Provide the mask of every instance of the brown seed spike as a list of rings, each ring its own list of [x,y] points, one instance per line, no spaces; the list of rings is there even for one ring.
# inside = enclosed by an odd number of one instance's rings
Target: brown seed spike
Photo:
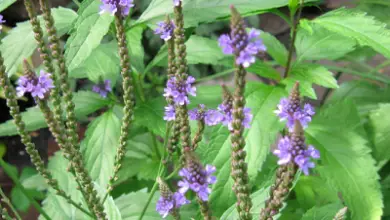
[[[157,181],[159,185],[160,193],[162,197],[166,198],[170,197],[172,193],[168,186],[163,180],[160,176],[159,178],[158,176]]]
[[[290,105],[289,110],[293,112],[295,112],[300,108],[301,102],[299,88],[300,88],[298,80],[294,85],[291,91],[289,99],[289,103]]]
[[[293,135],[294,136],[298,137],[303,136],[304,133],[303,128],[300,122],[298,121],[300,120],[295,120],[294,124]]]
[[[36,74],[32,71],[32,68],[26,59],[24,59],[23,62],[23,66],[24,74],[27,78],[31,80],[31,79],[35,79],[36,78]]]

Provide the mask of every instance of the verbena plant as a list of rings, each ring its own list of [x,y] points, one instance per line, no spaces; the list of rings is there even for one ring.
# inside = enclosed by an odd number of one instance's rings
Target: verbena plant
[[[0,47],[0,89],[14,119],[0,125],[0,136],[19,135],[37,172],[25,171],[19,178],[12,166],[0,159],[0,165],[15,183],[10,201],[2,191],[1,216],[5,219],[21,219],[18,210],[23,210],[22,204],[33,205],[40,214],[40,219],[244,219],[347,219],[376,220],[388,215],[389,190],[390,98],[388,87],[390,78],[378,71],[390,64],[388,60],[374,68],[363,62],[378,53],[390,59],[390,31],[384,24],[390,22],[388,1],[361,0],[354,9],[340,8],[326,13],[314,19],[300,19],[304,4],[316,5],[316,1],[280,0],[152,0],[148,6],[129,0],[92,0],[76,1],[78,12],[65,8],[51,9],[48,0],[39,0],[39,7],[30,0],[23,0],[30,19],[5,32]],[[253,28],[244,16],[270,12],[282,17],[291,27],[290,44],[288,49],[271,34]],[[61,149],[45,165],[29,133],[46,126]],[[223,26],[228,19],[231,23],[217,37],[212,30],[200,37],[200,27],[212,28],[207,23],[217,22]],[[204,83],[234,72],[234,85],[204,85]],[[31,96],[36,106],[21,112],[17,102]],[[43,64],[35,69],[29,59],[36,48]],[[144,44],[151,50],[164,41],[156,56],[146,58]],[[79,127],[92,114],[92,119],[81,141]],[[340,84],[338,80],[342,74],[355,75],[360,78]],[[95,85],[74,86],[79,78],[87,78]],[[326,88],[323,96],[318,98],[313,83]],[[12,4],[15,0],[0,1],[0,12]],[[247,73],[257,74],[262,81],[247,81]],[[285,15],[277,8],[288,5],[290,17]],[[306,103],[304,97],[319,101],[313,105]],[[63,46],[61,36],[66,33],[70,35]],[[131,15],[139,10],[144,11],[139,16]],[[6,22],[0,15],[0,24]],[[324,66],[320,61],[329,60]],[[35,200],[43,199],[41,205]],[[38,16],[38,7],[43,14]],[[269,55],[273,60],[264,60]],[[150,28],[158,38],[152,36]],[[275,68],[283,70],[281,75]]]

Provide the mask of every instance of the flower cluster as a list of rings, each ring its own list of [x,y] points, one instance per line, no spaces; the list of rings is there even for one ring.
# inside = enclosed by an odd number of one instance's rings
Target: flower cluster
[[[179,6],[181,1],[183,0],[173,0],[174,7],[175,6]]]
[[[165,41],[167,41],[171,39],[173,35],[173,33],[175,26],[173,21],[165,22],[167,21],[161,21],[157,23],[158,27],[155,31],[154,33],[159,35],[161,36],[159,37]]]
[[[234,53],[236,49],[238,56],[236,62],[237,65],[241,65],[246,68],[250,66],[251,64],[255,62],[256,56],[259,52],[267,50],[262,41],[259,37],[261,33],[260,31],[252,28],[249,31],[245,40],[235,39],[241,36],[234,36],[230,37],[229,35],[225,34],[221,35],[219,39],[219,45],[222,49],[224,53],[229,55]],[[233,42],[238,42],[236,44]]]
[[[156,209],[163,218],[167,217],[170,212],[181,207],[183,205],[191,203],[189,202],[191,201],[187,200],[183,194],[178,192],[176,192],[172,195],[166,196],[167,197],[161,196],[159,199],[156,205]]]
[[[35,98],[44,99],[46,94],[53,88],[54,88],[53,82],[51,78],[51,74],[47,73],[42,70],[40,71],[40,75],[39,77],[33,76],[21,76],[18,80],[18,85],[16,89],[17,91],[17,95],[18,97],[22,97],[25,93],[31,93],[31,95]]]
[[[179,174],[183,179],[178,182],[178,186],[180,187],[179,192],[185,194],[189,189],[196,193],[202,201],[208,201],[209,194],[211,193],[211,189],[207,186],[210,184],[214,184],[216,181],[216,177],[211,175],[217,170],[214,166],[208,165],[204,168],[197,163],[192,163],[192,165],[186,167],[180,170]]]
[[[100,83],[95,85],[92,87],[92,91],[97,93],[104,98],[106,98],[108,93],[112,91],[111,85],[111,81],[109,80],[105,80],[104,83]]]
[[[0,13],[0,33],[2,29],[2,25],[1,24],[5,23],[5,20],[3,20],[3,17]]]
[[[177,77],[172,77],[168,80],[167,85],[167,86],[164,90],[164,96],[167,97],[172,97],[173,101],[176,105],[186,105],[190,103],[188,96],[188,94],[194,96],[196,96],[196,87],[192,86],[195,82],[195,78],[189,75],[185,81],[180,80],[179,81]]]
[[[278,109],[274,111],[280,118],[281,121],[287,120],[287,126],[291,132],[292,130],[294,125],[294,121],[296,120],[300,121],[301,125],[305,128],[309,125],[308,124],[312,119],[312,117],[315,113],[314,108],[309,104],[305,104],[303,108],[303,109],[297,104],[295,102],[291,102],[290,100],[286,98],[282,98],[277,106]]]
[[[134,7],[133,0],[100,0],[102,1],[102,5],[100,7],[100,14],[107,13],[111,13],[109,14],[114,15],[118,10],[119,9],[122,15],[122,16],[126,16],[129,14],[130,8]]]
[[[223,114],[220,112],[214,109],[210,109],[206,110],[205,107],[206,106],[202,104],[198,106],[200,107],[189,111],[188,113],[191,120],[196,120],[203,121],[204,119],[205,124],[209,126],[213,126],[218,124],[222,122],[223,118]]]
[[[303,141],[294,141],[288,137],[285,137],[279,140],[278,147],[273,153],[279,157],[278,164],[281,165],[286,164],[292,161],[302,170],[305,175],[309,175],[309,169],[314,168],[315,164],[309,160],[310,158],[317,159],[321,157],[319,151],[310,145],[307,148]]]
[[[233,123],[232,106],[233,105],[226,104],[222,104],[217,108],[223,113],[223,117],[222,121],[223,125],[227,126],[229,130],[233,130],[232,121]],[[242,126],[243,126],[246,128],[250,128],[250,124],[252,120],[253,116],[251,113],[251,109],[246,107],[243,109],[244,117],[244,118],[242,122]]]

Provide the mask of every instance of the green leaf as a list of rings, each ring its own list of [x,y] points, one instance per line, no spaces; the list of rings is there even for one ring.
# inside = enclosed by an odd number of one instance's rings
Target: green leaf
[[[269,198],[270,188],[270,187],[260,189],[251,195],[253,206],[252,204],[251,212],[253,216],[252,220],[258,219],[258,215],[261,210],[265,205],[266,200]],[[223,213],[220,219],[223,220],[230,220],[239,219],[239,216],[237,212],[236,205],[234,204]]]
[[[390,89],[382,88],[375,84],[370,83],[365,81],[350,81],[342,84],[339,89],[335,90],[331,97],[327,103],[334,103],[341,102],[347,99],[353,100],[357,107],[360,114],[363,115],[367,114],[371,111],[376,109],[379,107],[378,103],[383,103],[390,102]]]
[[[245,1],[239,0],[219,0],[217,1],[201,0],[195,1],[183,1],[183,11],[185,23],[185,27],[197,26],[200,22],[212,22],[220,18],[224,18],[230,15],[230,5],[235,5],[241,14],[257,14],[268,9],[285,6],[288,4],[288,0],[276,0],[272,1],[256,0]],[[159,21],[164,20],[165,16],[173,12],[173,4],[171,0],[153,0],[137,21],[136,20],[135,24],[145,23],[150,26],[155,25]],[[309,0],[306,2],[314,1],[316,0]]]
[[[4,63],[7,68],[6,70],[9,75],[13,75],[17,70],[23,59],[30,57],[33,53],[37,46],[31,26],[31,25],[27,20],[26,22],[18,23],[17,26],[10,31],[5,38],[2,39],[2,43],[0,46],[1,53],[5,55],[4,58]],[[54,18],[56,28],[60,37],[70,29],[73,22],[77,17],[77,14],[73,10],[64,8],[55,8],[51,10]],[[41,27],[44,27],[44,23],[41,16],[39,16]],[[46,37],[48,35],[44,32]]]
[[[49,187],[45,180],[41,175],[37,174],[32,176],[31,176],[23,180],[21,180],[21,184],[27,189],[35,189],[39,191],[47,190]]]
[[[313,207],[313,208],[306,212],[301,220],[320,220],[333,219],[339,210],[343,208],[342,204],[341,204],[338,202],[336,203],[329,204],[321,207]]]
[[[23,193],[19,187],[15,187],[13,188],[12,188],[10,197],[13,205],[14,205],[16,209],[21,211],[26,212],[30,206],[30,202],[26,195]]]
[[[374,145],[373,154],[377,161],[386,160],[390,159],[390,150],[389,146],[390,140],[390,104],[386,103],[387,104],[380,104],[378,109],[370,113],[369,118],[369,126],[370,128],[368,132]]]
[[[373,17],[365,15],[366,13],[353,9],[349,9],[341,8],[327,13],[311,21],[312,22],[321,26],[331,31],[352,39],[356,41],[356,43],[362,46],[369,46],[386,57],[390,59],[390,30],[385,27],[385,24],[378,21]]]
[[[356,131],[361,121],[357,115],[347,119],[341,120],[337,117],[340,112],[357,111],[352,109],[356,107],[350,102],[344,102],[327,107],[319,116],[315,117],[307,130],[307,142],[314,145],[321,153],[321,164],[315,168],[319,173],[320,177],[330,186],[339,192],[352,214],[352,219],[380,219],[383,213],[382,209],[383,207],[382,196],[379,185],[377,170],[375,166],[375,162],[370,154],[370,148],[366,145],[367,141],[361,136]]]
[[[354,50],[355,48],[355,42],[350,40],[350,38],[341,35],[337,33],[332,32],[320,26],[315,24],[309,23],[310,27],[312,31],[311,32],[301,27],[298,30],[296,38],[295,45],[297,56],[297,63],[306,60],[316,60],[327,59],[332,60],[337,59]]]
[[[89,172],[92,179],[93,180],[98,183],[100,187],[106,188],[109,179],[113,172],[114,166],[114,162],[119,140],[120,131],[121,123],[119,119],[113,111],[109,110],[100,116],[90,123],[86,132],[86,136],[82,144],[82,150],[86,167]]]
[[[69,70],[70,72],[81,65],[89,56],[92,52],[100,43],[104,35],[108,32],[110,24],[113,20],[113,16],[107,13],[99,14],[99,9],[101,2],[97,0],[86,0],[88,1],[83,1],[78,11],[78,17],[73,26],[73,28],[71,31],[71,35],[68,40],[66,45],[65,56]]]
[[[48,170],[52,173],[53,177],[58,180],[61,189],[63,189],[67,194],[71,196],[74,201],[81,203],[84,209],[88,210],[80,192],[77,190],[78,186],[72,173],[66,171],[69,163],[61,154],[62,153],[58,152],[49,160]],[[59,196],[57,196],[54,190],[50,188],[47,198],[43,202],[43,208],[52,219],[60,220],[64,220],[83,219],[87,220],[92,219],[66,201],[66,200]],[[108,218],[109,219],[121,220],[121,217],[119,211],[114,202],[113,198],[110,195],[104,203],[104,208]],[[106,193],[105,190],[101,187],[95,184],[95,187],[101,199]],[[45,219],[41,215],[39,219]]]
[[[136,69],[138,73],[143,73],[145,68],[144,59],[144,51],[142,43],[142,36],[144,29],[145,28],[141,26],[137,26],[128,30],[126,33],[127,44],[131,61],[130,62],[132,66]]]
[[[267,49],[267,53],[279,64],[284,67],[287,63],[288,52],[284,45],[270,33],[262,32],[260,36]]]
[[[88,77],[88,79],[96,83],[97,83],[102,79],[110,79],[112,84],[114,86],[120,71],[119,58],[117,47],[117,41],[111,41],[110,43],[102,44],[95,48],[91,54],[79,67],[75,69],[70,72],[70,77],[77,78],[83,78]]]
[[[209,39],[207,38],[194,35],[191,35],[189,39],[186,41],[187,55],[187,64],[197,64],[201,63],[206,64],[211,64],[218,65],[220,60],[224,58],[225,56],[223,53],[216,40]],[[164,45],[160,50],[153,60],[147,65],[146,71],[149,71],[152,67],[156,66],[167,66],[167,58],[168,54],[167,47]]]
[[[81,91],[74,94],[73,100],[75,104],[75,113],[77,118],[81,118],[109,104],[110,101],[101,97],[96,93],[88,91]],[[43,115],[38,107],[31,107],[21,114],[24,122],[25,122],[27,131],[32,131],[47,127],[47,125],[43,116]],[[17,130],[14,124],[13,120],[8,120],[7,122],[0,124],[0,136],[11,136],[17,134]]]
[[[7,8],[11,5],[17,1],[15,0],[2,0],[0,3],[0,12],[1,12]]]
[[[289,92],[296,81],[300,81],[300,91],[303,96],[307,96],[313,99],[317,98],[312,86],[313,83],[329,88],[338,88],[337,82],[332,73],[322,66],[315,64],[301,63],[303,64],[295,64],[292,68],[290,72],[289,77],[283,80],[282,82],[287,85],[287,89]]]
[[[282,88],[268,86],[258,83],[251,83],[247,85],[246,95],[247,107],[251,108],[253,117],[251,129],[245,131],[244,135],[246,143],[245,149],[247,153],[246,161],[248,164],[248,172],[250,180],[253,181],[269,153],[270,146],[275,140],[278,132],[283,126],[273,112],[279,102],[280,98],[286,95]],[[235,196],[231,189],[233,182],[230,176],[230,151],[231,145],[230,138],[230,134],[227,128],[222,126],[215,126],[211,134],[210,138],[204,139],[198,150],[204,163],[211,164],[217,167],[217,183],[213,185],[212,193],[210,199],[210,203],[215,216],[221,216],[223,212],[235,202]]]
[[[247,71],[251,73],[254,73],[262,77],[273,79],[279,81],[280,79],[280,73],[271,66],[264,62],[258,61],[257,61],[251,65],[251,66],[247,68]]]

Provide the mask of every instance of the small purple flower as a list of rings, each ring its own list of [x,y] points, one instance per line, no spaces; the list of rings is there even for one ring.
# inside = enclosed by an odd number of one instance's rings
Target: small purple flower
[[[49,93],[52,88],[54,88],[53,82],[51,78],[51,74],[47,73],[42,70],[40,72],[40,76],[38,77],[35,76],[31,77],[25,76],[21,76],[18,80],[18,85],[16,89],[17,91],[17,96],[20,97],[24,95],[26,93],[31,93],[31,95],[35,98],[44,99],[46,94]]]
[[[201,200],[206,201],[208,201],[209,194],[211,193],[211,189],[207,186],[210,184],[214,184],[216,181],[216,177],[211,175],[216,171],[216,170],[214,166],[208,165],[203,169],[195,168],[195,169],[191,167],[184,168],[179,171],[179,174],[183,179],[178,182],[179,190],[180,193],[185,194],[189,189],[195,192]]]
[[[158,201],[156,205],[156,209],[163,218],[166,218],[170,212],[174,209],[178,209],[179,208],[183,205],[188,204],[191,202],[185,198],[184,195],[178,192],[175,192],[175,193],[167,198],[165,198],[161,196]]]
[[[175,120],[176,113],[175,112],[175,107],[173,105],[169,105],[165,107],[164,106],[165,110],[164,120],[168,121],[172,121]]]
[[[205,120],[205,124],[209,126],[213,126],[218,124],[222,122],[224,118],[223,114],[222,113],[218,111],[213,109],[206,110],[204,119]]]
[[[278,144],[278,148],[272,152],[279,158],[278,163],[280,165],[286,164],[290,162],[294,162],[302,171],[305,175],[309,175],[309,169],[315,167],[314,163],[310,161],[310,158],[319,159],[320,155],[319,151],[310,145],[306,149],[306,145],[304,143],[300,146],[294,146],[293,142],[291,141],[289,137],[285,137],[280,139]],[[299,141],[298,141],[294,143],[299,143]]]
[[[173,21],[168,22],[168,23],[164,21],[161,21],[157,23],[158,27],[155,31],[154,33],[160,35],[160,38],[166,41],[170,40],[172,38],[173,34],[173,33],[175,26]]]
[[[218,40],[219,44],[219,45],[222,49],[224,54],[230,55],[234,53],[234,51],[233,47],[232,42],[229,35],[225,34],[224,34],[220,36]]]
[[[188,98],[188,94],[194,96],[196,96],[196,87],[193,86],[194,82],[195,82],[195,78],[189,75],[185,82],[181,81],[179,81],[176,77],[172,77],[168,80],[167,85],[167,86],[164,90],[164,96],[167,97],[172,97],[175,104],[178,105],[186,105],[190,103],[189,99]]]
[[[223,116],[222,121],[223,125],[227,126],[230,131],[234,130],[233,129],[233,125],[232,124],[233,120],[232,107],[231,105],[222,104],[217,108],[222,112]],[[244,118],[242,122],[242,126],[243,126],[246,128],[250,128],[250,124],[252,120],[253,116],[251,113],[251,109],[246,107],[243,109],[244,117]]]
[[[245,68],[249,67],[253,63],[254,63],[256,59],[256,55],[260,52],[266,50],[266,48],[262,41],[259,37],[261,33],[260,31],[252,28],[247,34],[246,41],[239,40],[235,40],[236,46],[230,36],[226,34],[221,35],[219,39],[219,45],[222,49],[224,54],[228,55],[233,54],[235,49],[239,50],[238,53],[239,54],[236,60],[236,64],[241,65]],[[233,39],[237,38],[239,36],[233,36]]]
[[[107,13],[111,13],[109,14],[113,15],[118,11],[118,7],[119,9],[122,15],[122,16],[126,16],[129,14],[130,8],[134,7],[133,0],[101,0],[102,4],[100,7],[100,14]]]
[[[1,34],[2,26],[1,24],[5,23],[7,21],[3,20],[3,17],[0,13],[0,32]]]
[[[315,113],[314,108],[309,104],[305,104],[303,110],[299,105],[298,107],[294,106],[291,106],[289,99],[285,98],[282,98],[277,106],[277,110],[274,111],[280,119],[280,121],[285,121],[286,119],[287,123],[286,125],[289,129],[291,133],[292,130],[294,125],[294,120],[299,120],[304,129],[305,128],[306,128],[311,120],[312,120],[312,117]]]
[[[175,6],[179,6],[181,1],[183,0],[173,0],[174,7]]]
[[[108,93],[112,91],[111,86],[111,81],[109,80],[105,80],[104,83],[100,83],[95,85],[92,87],[92,91],[93,91],[99,94],[104,98],[106,98]]]

